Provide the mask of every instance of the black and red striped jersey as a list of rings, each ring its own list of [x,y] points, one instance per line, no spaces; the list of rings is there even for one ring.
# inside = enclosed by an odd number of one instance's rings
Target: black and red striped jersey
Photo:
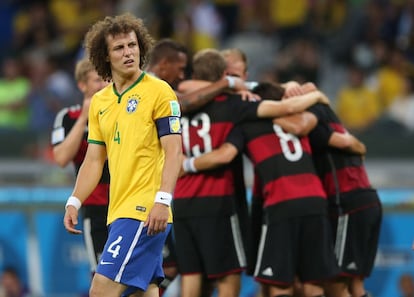
[[[82,107],[79,104],[63,109],[56,115],[52,132],[51,143],[54,146],[62,142],[67,136],[79,117],[80,116]],[[102,175],[98,185],[92,193],[83,203],[83,205],[107,205],[109,201],[109,186],[110,178],[107,160],[104,165],[104,166]],[[86,125],[84,136],[77,153],[72,161],[75,168],[76,176],[85,157],[88,145],[87,140],[88,131]]]
[[[313,165],[311,148],[307,137],[298,137],[286,132],[279,126],[274,124],[269,120],[260,120],[253,122],[243,123],[241,126],[241,131],[245,147],[245,152],[252,162],[254,166],[256,176],[260,182],[263,199],[263,206],[269,215],[268,219],[273,221],[288,217],[326,213],[326,195]],[[228,139],[240,149],[240,144]]]
[[[242,167],[237,159],[227,166],[216,169],[187,175],[178,179],[174,194],[174,216],[179,217],[215,215],[227,215],[235,213],[237,207],[235,203],[236,196],[240,193],[244,196],[244,184],[243,175],[239,173]],[[221,94],[201,109],[190,114],[183,115],[181,119],[182,129],[183,151],[187,157],[196,157],[213,150],[223,144],[234,126],[242,122],[257,119],[258,102],[246,102],[241,100],[240,96],[231,94]]]
[[[308,109],[318,118],[318,124],[309,135],[310,142],[314,153],[313,155],[315,166],[320,177],[323,185],[331,203],[335,203],[335,200],[338,194],[342,196],[347,193],[364,190],[373,190],[370,183],[368,175],[366,171],[362,156],[358,154],[347,152],[343,150],[334,148],[329,146],[329,140],[333,132],[345,133],[346,129],[342,124],[332,109],[327,105],[321,104],[317,104]],[[356,200],[353,207],[360,207],[362,202]],[[347,195],[348,198],[353,195]],[[371,201],[367,201],[366,203],[371,203]]]

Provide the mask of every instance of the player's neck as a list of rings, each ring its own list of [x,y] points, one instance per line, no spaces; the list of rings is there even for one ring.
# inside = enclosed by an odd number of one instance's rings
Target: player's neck
[[[119,75],[113,76],[113,81],[116,91],[120,94],[121,94],[126,90],[133,84],[134,84],[144,71],[140,70],[133,75],[128,76],[126,75]]]

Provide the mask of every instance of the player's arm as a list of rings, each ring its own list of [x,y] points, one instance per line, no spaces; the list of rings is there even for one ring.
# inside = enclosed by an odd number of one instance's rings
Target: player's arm
[[[227,89],[230,89],[241,92],[242,99],[245,100],[251,99],[258,100],[260,97],[251,93],[247,89],[245,81],[237,77],[231,77],[227,76],[213,83],[207,81],[195,80],[189,80],[185,81],[180,84],[178,92],[175,92],[180,103],[182,112],[186,112],[199,109]]]
[[[172,197],[180,169],[181,163],[176,161],[180,159],[182,152],[182,142],[180,134],[168,134],[161,137],[160,138],[161,145],[164,151],[165,157],[164,165],[162,171],[160,188],[156,194],[154,206],[153,206],[144,225],[148,227],[147,235],[155,235],[166,230],[168,222],[170,204],[171,206]]]
[[[257,116],[261,118],[271,118],[284,116],[294,114],[303,111],[314,104],[319,103],[329,104],[329,99],[322,92],[318,91],[314,91],[306,94],[292,97],[287,100],[277,101],[269,100],[265,100],[261,101],[258,107],[257,112]]]
[[[194,173],[199,171],[215,169],[216,168],[228,164],[235,158],[238,153],[238,149],[232,144],[228,142],[224,142],[220,147],[202,155],[198,157],[187,158],[182,162],[183,171],[187,173]]]
[[[62,167],[68,166],[66,165],[73,160],[77,153],[83,139],[88,118],[88,107],[85,107],[85,101],[80,115],[68,134],[63,141],[53,147],[53,154],[55,162]]]
[[[75,234],[79,234],[82,232],[75,228],[78,223],[78,211],[82,203],[83,203],[96,187],[101,177],[104,164],[106,160],[106,147],[101,144],[90,143],[88,146],[87,153],[78,173],[74,189],[71,196],[68,200],[66,206],[66,210],[64,218],[64,225],[67,231]]]
[[[176,161],[181,157],[182,151],[182,142],[180,134],[169,134],[171,135],[166,135],[160,138],[161,145],[164,151],[165,155],[165,159],[164,166],[162,172],[161,186],[159,190],[164,192],[173,193],[178,176],[180,168],[180,163]]]
[[[317,125],[318,121],[317,117],[312,113],[306,111],[292,115],[273,119],[273,123],[278,125],[282,127],[285,131],[297,136],[303,136],[308,135],[313,128]]]
[[[364,155],[366,154],[366,146],[359,140],[354,136],[352,134],[346,133],[333,132],[329,139],[329,145],[333,147],[348,151],[349,152],[357,154]]]

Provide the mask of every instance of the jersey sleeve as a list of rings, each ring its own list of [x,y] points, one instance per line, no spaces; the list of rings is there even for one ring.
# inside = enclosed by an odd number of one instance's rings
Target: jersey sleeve
[[[181,126],[180,121],[181,113],[180,106],[177,99],[176,95],[171,88],[164,85],[164,87],[158,99],[154,108],[153,117],[156,124],[158,133],[158,137],[173,134],[181,134]]]
[[[316,126],[309,134],[309,138],[312,149],[316,152],[323,151],[329,146],[329,140],[334,131],[332,127],[324,120],[318,120],[318,122]]]
[[[237,124],[242,122],[255,120],[258,119],[257,112],[258,107],[260,103],[261,102],[255,102],[243,101],[239,95],[229,95],[228,99],[230,111],[230,115],[234,118],[233,122]]]
[[[226,139],[226,142],[230,143],[236,147],[238,151],[238,152],[242,152],[244,148],[244,142],[245,144],[244,137],[242,132],[242,128],[240,125],[236,125],[230,132]]]
[[[68,113],[68,108],[65,108],[60,111],[57,114],[54,121],[53,129],[51,135],[51,145],[55,146],[56,145],[60,143],[64,140],[66,136],[69,131],[68,127],[65,126],[65,123],[67,123]]]
[[[55,118],[51,135],[51,145],[54,146],[59,144],[64,141],[64,140],[69,133],[72,128],[77,120],[81,109],[81,105],[75,105],[73,106],[64,108],[57,113]]]

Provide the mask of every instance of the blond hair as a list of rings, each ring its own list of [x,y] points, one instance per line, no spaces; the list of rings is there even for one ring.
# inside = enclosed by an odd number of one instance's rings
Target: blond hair
[[[84,82],[87,80],[87,76],[91,71],[95,71],[95,68],[88,58],[83,58],[76,63],[75,70],[75,80],[78,82]]]

